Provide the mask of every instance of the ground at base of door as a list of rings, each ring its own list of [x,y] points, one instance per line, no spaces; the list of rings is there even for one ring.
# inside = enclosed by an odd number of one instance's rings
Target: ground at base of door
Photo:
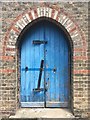
[[[53,108],[49,109],[51,108],[22,108],[18,110],[17,110],[16,114],[13,116],[8,117],[11,118],[74,118],[74,117],[70,110],[69,109]]]

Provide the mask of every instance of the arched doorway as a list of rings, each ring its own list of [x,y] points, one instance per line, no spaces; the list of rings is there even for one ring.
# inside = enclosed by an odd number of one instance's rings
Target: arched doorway
[[[69,53],[70,51],[68,41],[68,39],[65,33],[55,24],[54,23],[47,20],[40,20],[32,25],[23,35],[20,46],[21,64],[21,76],[20,93],[20,97],[21,107],[67,107],[69,106],[70,86],[70,64],[69,66],[70,58]]]

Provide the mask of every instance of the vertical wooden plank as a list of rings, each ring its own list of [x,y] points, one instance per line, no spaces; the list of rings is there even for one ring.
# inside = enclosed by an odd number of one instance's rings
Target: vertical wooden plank
[[[39,66],[40,68],[41,61],[44,60],[44,63],[45,65],[44,54],[44,44],[41,44],[39,47],[40,52],[39,50],[40,59],[40,63]],[[44,23],[42,22],[40,27],[39,30],[39,39],[42,41],[46,40],[44,38]],[[42,71],[41,84],[41,88],[44,88],[44,71]],[[44,101],[44,96],[45,98],[44,94],[44,91],[41,91],[40,94],[40,101]],[[44,67],[44,66],[43,64],[43,69]],[[38,27],[39,27],[39,26],[38,25]]]
[[[64,56],[65,58],[64,53],[64,46],[65,42],[64,44],[63,34],[64,33],[60,32],[60,41],[61,39],[60,44],[61,44],[60,47],[60,101],[63,102],[64,102],[64,71],[65,73],[64,68]]]
[[[49,66],[49,68],[55,69],[53,68],[57,65],[55,65],[55,61],[57,61],[55,57],[55,47],[56,43],[55,39],[56,41],[55,34],[55,26],[54,25],[50,25],[49,27],[49,31],[51,31],[50,37],[51,43],[50,47],[51,45],[51,52],[50,50],[51,54],[50,52],[49,54],[51,58],[51,62]],[[54,72],[52,71],[54,70],[50,71],[51,76],[50,79],[51,88],[50,86],[51,96],[51,101],[54,101],[52,102],[56,101],[55,96],[56,98],[55,94],[57,94],[55,92],[56,88],[55,90],[56,86],[55,82],[56,84],[56,81],[55,76],[56,78],[56,76]]]
[[[48,53],[51,53],[51,48],[52,50],[51,45],[51,39],[50,38],[51,34],[50,36],[51,32],[49,29],[50,26],[48,26],[48,22],[46,23],[45,24],[45,38],[48,42],[48,44],[46,46],[46,57],[45,55],[46,59],[46,69],[51,68],[51,64],[50,66],[51,60],[51,54]],[[47,86],[46,84],[47,88],[46,99],[46,101],[51,101],[51,88],[50,90],[51,86],[51,71],[46,71],[46,80]]]
[[[32,29],[30,29],[31,32],[30,37],[30,41],[31,45],[30,48],[31,46],[30,51],[30,61],[31,65],[30,63],[30,68],[33,68],[31,69],[35,68],[34,64],[35,62],[35,58],[34,53],[35,55],[35,49],[32,43],[32,42],[34,39],[34,32],[33,34],[34,30]],[[31,95],[30,99],[31,98],[30,101],[30,102],[34,101],[34,94],[33,90],[35,87],[35,71],[30,71],[30,82],[31,84],[30,85],[31,89],[30,92],[31,90],[30,94],[31,92],[30,97]]]
[[[65,56],[64,60],[65,68],[65,75],[64,73],[65,79],[64,77],[65,81],[64,79],[65,82],[64,85],[65,83],[64,87],[65,85],[64,90],[64,97],[65,101],[68,101],[69,95],[69,88],[68,83],[69,85],[69,81],[68,78],[69,80],[68,72],[69,74],[68,67],[69,69],[68,62],[69,64],[68,57],[69,57],[68,53],[69,49],[68,51],[68,45],[66,40],[65,43],[66,41],[65,46],[64,50],[65,49],[64,51],[65,53],[64,52]],[[67,39],[66,37],[65,39]]]
[[[34,53],[32,54],[31,59],[33,59],[33,62],[32,62],[33,64],[32,64],[32,67],[33,69],[38,67],[38,61],[39,61],[38,50],[37,50],[37,46],[36,45],[33,45],[34,51],[33,51]],[[33,89],[37,88],[37,83],[38,83],[38,71],[33,71],[33,77],[32,77],[32,81],[33,83],[32,84],[33,84]],[[35,25],[33,29],[33,38],[32,41],[37,39],[38,36],[36,35],[37,31],[36,30]],[[32,99],[32,102],[38,101],[37,95],[38,93],[33,91],[33,99]],[[36,62],[36,58],[38,56],[38,58]],[[36,52],[37,51],[37,53]],[[33,77],[35,77],[33,78]],[[37,63],[36,63],[37,62]],[[37,100],[36,99],[37,99]]]
[[[28,44],[29,54],[28,58],[29,56],[29,62],[28,65],[29,63],[29,68],[32,68],[32,59],[31,58],[33,49],[32,44],[32,32],[31,30],[28,34]],[[32,83],[32,73],[33,75],[32,71],[29,71],[29,102],[33,101],[32,100],[32,86],[33,88]]]
[[[21,102],[25,101],[25,92],[26,94],[25,87],[25,83],[26,85],[25,80],[26,80],[25,75],[25,71],[22,70],[24,67],[25,69],[25,44],[23,42],[21,49],[21,83],[20,89],[21,95]]]
[[[32,70],[31,73],[31,86],[32,90],[31,88],[32,95],[31,98],[32,96],[31,102],[39,101],[38,100],[37,96],[39,95],[37,95],[38,93],[33,91],[33,89],[37,88],[38,78],[38,71]],[[32,47],[31,52],[31,57],[30,55],[31,61],[31,67],[29,68],[35,69],[33,68],[38,68],[38,66],[39,62],[38,64],[39,59],[38,50],[38,46],[34,45],[35,44],[31,44],[31,49]],[[37,33],[38,31],[36,27],[34,26],[31,31],[32,31],[31,36],[31,43],[34,41],[32,40],[38,39]],[[37,58],[38,56],[38,60]]]
[[[59,101],[59,86],[60,88],[59,84],[60,80],[59,75],[60,74],[59,71],[60,66],[59,63],[60,59],[59,58],[60,54],[59,51],[59,47],[60,39],[59,32],[58,28],[55,27],[56,31],[55,29],[55,35],[54,42],[55,46],[54,51],[55,49],[54,54],[54,58],[55,64],[56,72],[54,72],[55,76],[55,100],[58,101]]]
[[[29,102],[30,96],[30,72],[28,70],[26,73],[26,102]],[[26,65],[29,69],[30,63],[30,49],[29,38],[27,34],[26,41],[26,51],[25,49],[26,56],[25,57],[26,61]]]

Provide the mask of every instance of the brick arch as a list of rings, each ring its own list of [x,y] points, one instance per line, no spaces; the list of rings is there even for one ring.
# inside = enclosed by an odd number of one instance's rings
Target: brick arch
[[[51,7],[43,6],[45,7],[40,7],[31,9],[27,11],[24,13],[23,13],[16,18],[7,32],[4,40],[4,52],[7,49],[11,48],[12,44],[11,47],[9,44],[9,46],[5,43],[11,43],[12,40],[13,42],[14,47],[15,45],[15,44],[19,35],[24,28],[30,23],[34,20],[40,17],[44,17],[51,18],[54,20],[55,20],[59,23],[66,29],[70,36],[72,40],[75,49],[78,43],[80,45],[83,47],[84,47],[83,50],[86,47],[86,41],[83,34],[82,33],[78,26],[72,19],[73,18],[68,17],[70,16],[62,10],[58,9],[58,10],[54,8],[49,8]]]
[[[71,51],[73,50],[73,44],[70,36],[66,29],[58,22],[57,21],[53,19],[48,17],[42,16],[43,17],[39,17],[32,21],[32,23],[30,23],[26,26],[24,28],[19,35],[17,40],[16,43],[16,47],[19,48],[20,46],[20,42],[21,44],[23,36],[27,31],[28,29],[36,23],[44,20],[47,21],[48,21],[56,25],[57,26],[64,32],[68,39],[68,44]]]
[[[17,17],[14,21],[11,26],[8,30],[5,37],[3,45],[3,55],[5,56],[7,56],[5,55],[10,56],[10,60],[12,55],[13,56],[14,55],[15,57],[16,51],[15,45],[20,34],[26,26],[32,22],[33,21],[38,19],[36,18],[45,17],[50,18],[56,21],[62,25],[66,30],[69,34],[71,38],[73,45],[73,60],[76,61],[78,59],[84,59],[84,60],[88,59],[86,55],[82,55],[87,51],[87,43],[85,38],[84,35],[81,30],[78,26],[68,14],[63,10],[59,8],[60,9],[56,9],[52,7],[44,6],[40,6],[36,8],[32,8],[26,11]],[[80,52],[83,54],[80,56],[78,56],[78,52]],[[75,73],[79,73],[79,71],[75,71]],[[9,57],[6,57],[6,59],[9,59]],[[83,73],[83,69],[81,72]]]

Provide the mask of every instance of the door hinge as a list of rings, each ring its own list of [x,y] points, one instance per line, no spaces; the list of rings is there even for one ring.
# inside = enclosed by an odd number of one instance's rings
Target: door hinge
[[[35,40],[34,39],[32,43],[37,45],[40,44],[47,44],[47,41]]]

